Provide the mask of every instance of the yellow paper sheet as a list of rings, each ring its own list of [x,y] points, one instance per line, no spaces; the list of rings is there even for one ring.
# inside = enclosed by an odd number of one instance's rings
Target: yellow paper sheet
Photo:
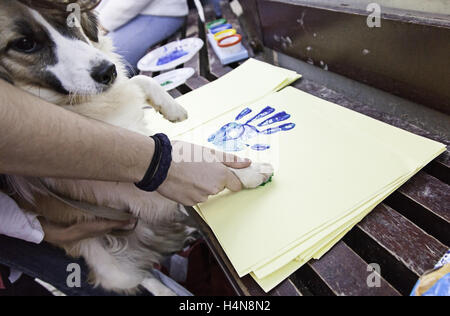
[[[170,136],[176,136],[211,120],[235,108],[243,105],[252,103],[268,94],[281,89],[302,77],[295,72],[277,67],[251,58],[239,67],[215,81],[180,97],[176,100],[189,112],[189,117],[186,121],[179,123],[172,123],[162,119],[150,119],[157,114],[149,111],[147,119],[151,124],[151,129],[160,132],[165,133]]]
[[[345,224],[347,227],[342,226],[338,229],[331,232],[337,225],[342,224],[342,220],[326,230],[330,234],[302,253],[297,253],[296,257],[275,271],[263,277],[258,277],[254,271],[251,275],[264,291],[268,292],[275,287],[310,260],[313,259],[319,259],[324,255],[337,243],[358,223],[366,216],[387,197],[399,188],[418,172],[422,168],[418,168],[398,181],[389,189],[375,198],[366,208],[363,207],[352,215],[359,214]],[[429,162],[433,160],[443,152],[443,149],[429,157],[427,161]]]
[[[200,205],[202,214],[215,233],[240,276],[247,274],[253,266],[278,254],[287,246],[312,230],[376,195],[380,190],[397,179],[410,172],[407,166],[394,154],[375,141],[369,141],[358,133],[350,133],[346,130],[333,127],[302,102],[296,93],[296,89],[286,89],[281,92],[271,95],[252,106],[255,114],[269,104],[292,115],[289,121],[298,124],[293,130],[260,139],[274,146],[264,153],[247,151],[243,155],[258,161],[270,162],[280,167],[275,171],[274,182],[264,188],[232,194],[228,192],[210,199],[206,204]],[[234,120],[241,108],[184,135],[184,139],[206,145],[208,137],[223,125]]]
[[[373,202],[369,207],[365,208],[362,212],[359,210],[359,215],[348,222],[344,225],[333,231],[331,226],[328,230],[328,235],[321,240],[317,241],[314,245],[302,253],[298,253],[294,258],[271,273],[262,277],[258,277],[254,271],[251,275],[264,291],[268,292],[279,284],[297,270],[299,269],[311,259],[319,259],[324,255],[335,245],[358,223],[366,216],[384,199],[410,178],[410,175],[403,178],[394,188],[387,190],[377,198]]]
[[[250,273],[266,292],[271,289],[312,258],[320,258],[377,205],[428,163],[445,150],[445,146],[388,125],[292,88],[287,88],[280,92],[273,93],[300,77],[294,73],[259,62],[250,61],[221,79],[179,99],[191,112],[191,119],[177,128],[166,126],[172,135],[182,134],[181,139],[217,149],[207,139],[226,124],[234,121],[239,113],[248,106],[253,110],[252,115],[271,105],[278,111],[285,111],[291,115],[290,119],[270,126],[277,126],[288,122],[297,124],[294,129],[272,135],[260,135],[246,140],[248,148],[238,153],[257,162],[271,162],[276,168],[274,181],[267,186],[234,194],[226,192],[197,207],[197,211],[211,227],[240,276]],[[222,89],[238,92],[234,95],[217,98],[217,94]],[[270,150],[256,151],[249,148],[256,144],[270,145]],[[251,123],[261,131],[268,127]]]
[[[367,214],[367,210],[371,211],[377,205],[386,197],[386,192],[392,193],[392,188],[395,183],[399,183],[405,177],[403,177],[383,189],[381,193],[377,194],[375,198],[371,198],[367,201],[350,212],[345,213],[338,218],[330,221],[323,225],[318,229],[304,238],[296,241],[290,249],[283,254],[268,261],[261,262],[258,267],[253,267],[252,270],[258,278],[263,278],[272,273],[278,269],[310,249],[312,247],[317,249],[316,244],[325,239],[330,235],[334,235],[336,231],[341,232],[347,229],[350,224],[354,222],[355,218],[360,218],[361,213]]]
[[[266,293],[274,288],[293,273],[299,269],[309,261],[312,259],[319,259],[329,251],[334,246],[358,223],[374,209],[383,200],[402,185],[413,176],[413,172],[405,177],[389,190],[387,190],[373,201],[372,205],[364,210],[363,212],[360,211],[359,215],[346,224],[346,227],[342,227],[332,232],[326,237],[319,241],[309,249],[304,252],[277,270],[262,278],[258,277],[254,272],[250,274]]]
[[[391,150],[395,151],[397,155],[401,156],[411,168],[418,171],[435,158],[445,150],[445,146],[436,142],[426,139],[375,120],[360,114],[332,104],[319,99],[300,91],[295,91],[295,93],[316,110],[322,114],[322,119],[328,120],[330,124],[339,124],[340,120],[345,120],[345,122],[352,122],[352,125],[343,125],[347,130],[354,129],[370,137],[375,137],[384,143],[388,143]],[[360,209],[347,215],[332,226],[317,233],[314,237],[303,242],[297,241],[297,245],[283,255],[272,260],[271,265],[266,262],[262,262],[258,268],[254,269],[255,273],[259,278],[263,278],[285,264],[290,261],[312,244],[334,229],[353,216],[357,216]],[[402,183],[408,180],[414,174],[410,174]],[[399,187],[392,184],[388,190],[393,187]],[[401,145],[393,146],[396,142]],[[416,142],[413,146],[411,142]],[[375,202],[375,206],[380,202]],[[374,208],[370,206],[369,200],[369,208]],[[431,152],[433,156],[429,156]]]
[[[355,132],[362,132],[368,136],[375,137],[409,163],[411,168],[415,169],[424,167],[430,161],[430,157],[436,157],[436,153],[441,153],[446,150],[446,146],[438,142],[417,135],[371,118],[362,114],[326,101],[299,90],[288,86],[285,90],[295,92],[299,100],[313,108],[322,119],[326,119],[330,122],[334,122],[343,128]]]

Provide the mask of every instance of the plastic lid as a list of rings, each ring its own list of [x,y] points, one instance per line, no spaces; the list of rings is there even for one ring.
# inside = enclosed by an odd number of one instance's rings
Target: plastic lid
[[[214,39],[217,41],[219,41],[224,38],[233,35],[234,35],[238,32],[234,29],[228,29],[217,33],[214,35]]]
[[[218,42],[218,46],[222,48],[229,47],[239,44],[242,40],[242,36],[240,34],[237,34],[229,36],[223,38]]]
[[[150,71],[154,72],[172,69],[180,65],[185,63],[194,57],[203,46],[204,42],[200,39],[196,38],[188,38],[183,40],[172,42],[164,46],[158,48],[152,51],[142,58],[138,63],[138,69],[142,71]]]
[[[207,29],[211,29],[218,26],[225,24],[228,22],[225,18],[221,18],[223,19],[220,19],[207,23]]]
[[[230,24],[224,24],[219,26],[218,26],[211,29],[210,30],[211,33],[214,34],[215,34],[227,29],[231,29],[234,27]]]
[[[154,78],[166,91],[169,91],[185,83],[187,79],[191,77],[195,74],[195,70],[192,68],[183,68],[179,69],[164,73]]]

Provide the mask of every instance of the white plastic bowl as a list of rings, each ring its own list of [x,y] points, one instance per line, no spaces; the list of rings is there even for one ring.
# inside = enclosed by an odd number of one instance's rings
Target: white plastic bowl
[[[140,71],[144,71],[155,72],[168,70],[173,69],[178,66],[185,63],[193,58],[200,50],[203,47],[204,43],[201,39],[197,38],[189,38],[183,40],[169,43],[166,45],[156,49],[149,53],[145,56],[139,61],[137,66]],[[184,55],[169,62],[162,64],[158,65],[158,61],[162,58],[167,56],[177,50],[183,51]]]
[[[183,68],[179,69],[164,73],[154,78],[166,91],[169,91],[174,89],[183,84],[191,77],[195,74],[195,70],[192,68]]]

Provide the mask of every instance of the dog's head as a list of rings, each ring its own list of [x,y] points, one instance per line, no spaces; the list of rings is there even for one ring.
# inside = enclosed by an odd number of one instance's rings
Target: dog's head
[[[80,12],[80,27],[69,25],[69,12],[56,11],[44,8],[26,5],[27,1],[11,0],[0,0],[0,76],[14,84],[34,89],[45,89],[53,91],[61,95],[75,94],[88,96],[106,91],[114,82],[117,75],[116,66],[106,55],[97,48],[99,39],[96,18],[92,12]]]

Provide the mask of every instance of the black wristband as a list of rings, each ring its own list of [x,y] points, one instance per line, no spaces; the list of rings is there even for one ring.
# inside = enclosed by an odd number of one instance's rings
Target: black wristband
[[[155,149],[153,157],[150,165],[142,181],[135,184],[138,188],[144,191],[151,192],[156,191],[159,187],[167,178],[168,173],[172,162],[172,146],[170,141],[168,137],[164,134],[157,134],[152,137],[155,143]]]

